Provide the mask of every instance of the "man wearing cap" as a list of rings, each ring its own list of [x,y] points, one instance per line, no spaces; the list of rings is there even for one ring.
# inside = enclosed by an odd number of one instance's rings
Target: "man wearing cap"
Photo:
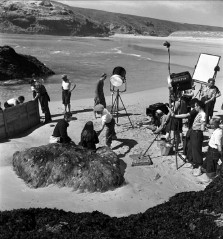
[[[112,140],[117,138],[115,130],[115,121],[113,117],[110,113],[103,105],[99,104],[95,106],[94,111],[101,115],[102,126],[101,130],[98,131],[98,137],[105,127],[106,129],[106,135],[105,133],[106,139],[106,145],[109,147],[111,147]]]
[[[104,73],[100,76],[102,77],[97,81],[95,92],[94,102],[94,106],[98,105],[99,104],[103,105],[105,109],[106,107],[106,103],[103,89],[104,87],[104,82],[107,77],[106,73]],[[96,117],[96,112],[94,111],[95,119]]]
[[[49,143],[69,143],[71,142],[71,138],[68,136],[67,131],[67,127],[69,126],[69,122],[70,122],[72,118],[72,114],[70,112],[66,112],[64,115],[64,118],[59,120],[57,124],[54,129],[52,136],[50,136],[50,140]]]
[[[68,108],[69,113],[71,108],[70,102],[71,94],[71,93],[74,89],[76,86],[76,84],[74,84],[74,86],[71,90],[71,83],[66,74],[62,75],[62,103],[64,104],[65,108],[65,112],[67,112],[67,106]]]

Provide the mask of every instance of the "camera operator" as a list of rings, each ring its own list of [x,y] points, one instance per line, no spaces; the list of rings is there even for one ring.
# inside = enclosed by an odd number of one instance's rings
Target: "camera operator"
[[[180,114],[185,114],[189,112],[190,110],[190,102],[192,99],[194,95],[194,94],[192,89],[187,89],[189,90],[182,91],[181,100]]]
[[[187,161],[192,164],[192,156],[191,143],[190,136],[192,128],[192,127],[194,120],[198,113],[195,109],[195,103],[199,101],[197,100],[199,99],[195,98],[191,100],[190,105],[191,109],[192,109],[189,113],[176,115],[174,114],[171,115],[172,117],[177,118],[182,118],[180,119],[188,118],[188,130],[186,134],[185,138],[183,141],[183,153],[182,157]]]
[[[184,147],[183,146],[182,141],[183,143],[182,136],[182,118],[176,118],[170,117],[170,119],[167,125],[166,130],[167,132],[166,139],[169,140],[169,138],[173,139],[174,132],[177,132],[177,138],[180,137],[180,145],[178,141],[178,143],[180,148]],[[176,94],[175,95],[173,91],[170,96],[172,102],[171,104],[171,108],[169,108],[169,112],[170,110],[171,114],[178,115],[180,114],[180,109],[181,105],[180,100],[181,102],[181,92],[179,92]]]

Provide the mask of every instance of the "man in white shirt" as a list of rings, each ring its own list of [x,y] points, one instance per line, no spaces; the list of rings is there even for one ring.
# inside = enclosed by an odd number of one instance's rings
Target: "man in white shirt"
[[[194,120],[190,136],[191,143],[192,159],[192,164],[194,169],[192,174],[195,176],[199,176],[203,173],[201,171],[201,167],[203,163],[202,145],[203,143],[203,132],[205,129],[205,125],[206,115],[204,111],[204,103],[201,101],[197,101],[195,104],[195,109],[198,113]]]
[[[213,118],[210,122],[211,126],[212,124],[214,128],[215,129],[212,134],[209,141],[207,155],[205,160],[202,166],[202,171],[206,173],[203,177],[203,180],[208,181],[217,175],[216,174],[218,164],[221,164],[223,160],[222,146],[222,142],[223,130],[218,126],[220,126],[221,120],[218,118]]]
[[[15,106],[19,104],[22,104],[23,103],[25,99],[24,96],[19,96],[18,99],[14,98],[10,99],[4,103],[4,107],[7,108]]]
[[[102,128],[98,132],[98,137],[102,131],[105,127],[106,129],[106,145],[109,147],[111,147],[112,140],[117,138],[115,130],[115,121],[113,117],[110,113],[103,105],[99,104],[95,106],[94,109],[95,112],[101,115]]]

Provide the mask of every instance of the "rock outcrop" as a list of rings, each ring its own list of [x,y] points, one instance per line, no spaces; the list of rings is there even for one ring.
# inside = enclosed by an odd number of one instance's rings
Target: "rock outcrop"
[[[124,178],[119,164],[119,160],[117,156],[113,151],[106,147],[99,148],[96,152],[94,152],[72,144],[49,144],[43,146],[31,148],[20,152],[16,152],[13,156],[13,167],[18,176],[24,180],[29,186],[34,188],[45,187],[51,184],[57,185],[61,187],[65,186],[67,187],[71,187],[75,190],[93,192],[98,191],[102,192],[116,188],[123,184]]]
[[[46,77],[55,74],[54,72],[47,67],[36,58],[32,56],[28,55],[17,54],[13,48],[9,46],[0,46],[0,81],[4,81],[14,79],[20,79],[29,78],[34,74],[37,76],[42,77]]]

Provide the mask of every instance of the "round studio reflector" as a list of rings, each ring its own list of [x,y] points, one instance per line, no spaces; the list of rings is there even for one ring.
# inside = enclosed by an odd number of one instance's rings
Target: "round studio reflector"
[[[112,85],[116,87],[120,87],[124,82],[125,84],[126,78],[125,79],[126,74],[126,70],[122,67],[118,66],[119,67],[115,67],[113,70],[112,76],[110,77],[110,81]]]

